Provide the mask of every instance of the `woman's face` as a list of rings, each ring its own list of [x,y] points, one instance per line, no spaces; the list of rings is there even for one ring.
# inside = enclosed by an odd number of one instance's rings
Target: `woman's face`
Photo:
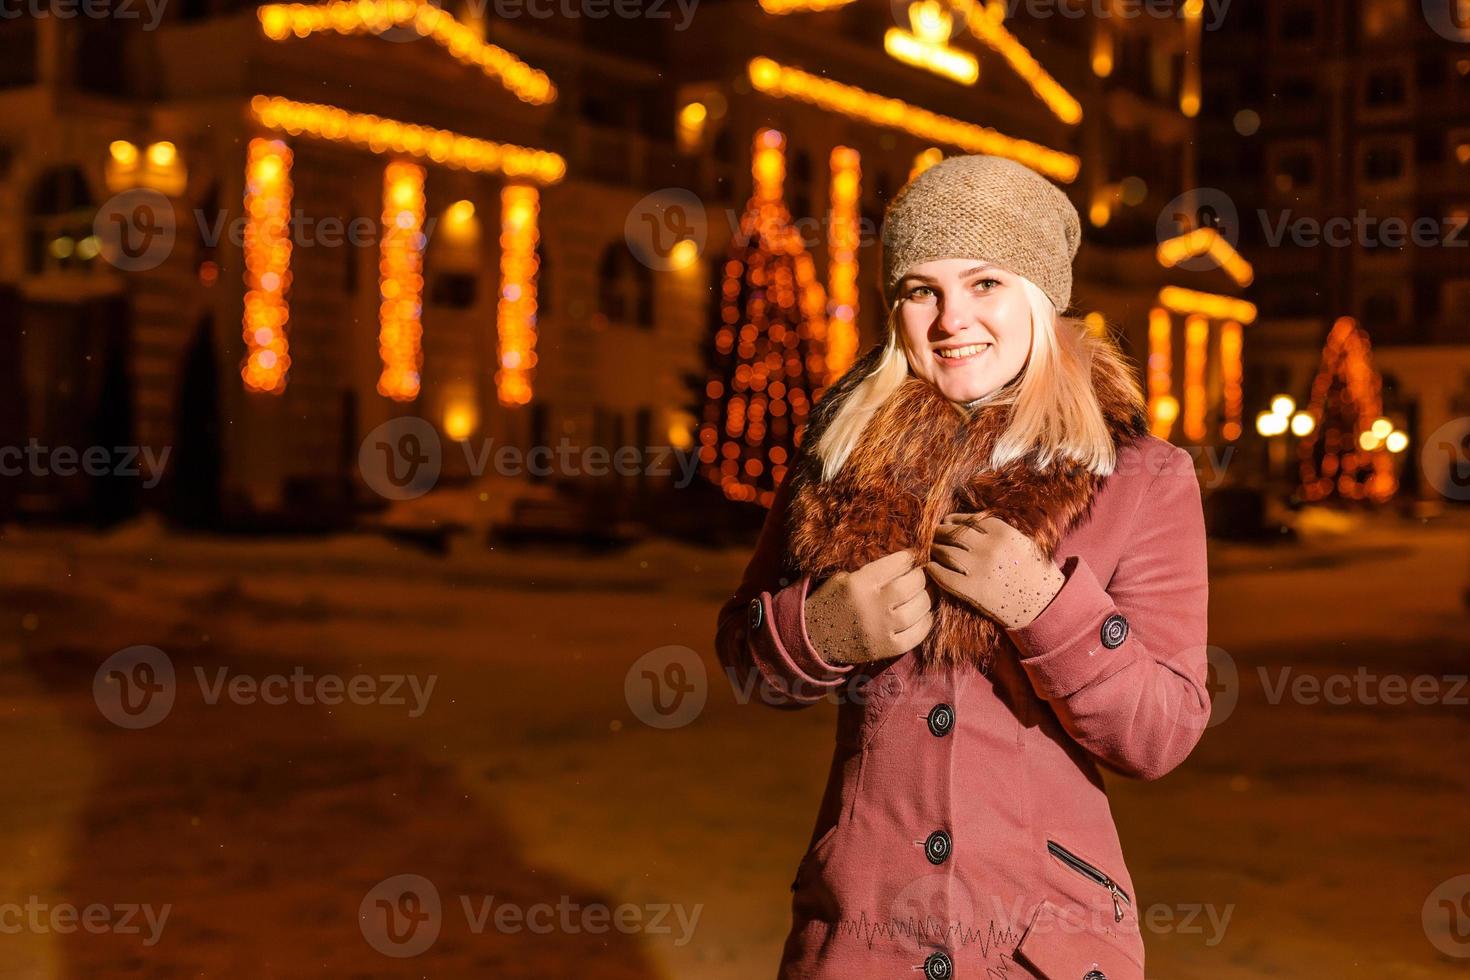
[[[1032,341],[1031,311],[1019,277],[984,262],[972,259],[950,258],[929,261],[912,267],[898,284],[900,327],[912,373],[929,381],[950,401],[966,403],[990,394],[1016,377],[1027,361]]]

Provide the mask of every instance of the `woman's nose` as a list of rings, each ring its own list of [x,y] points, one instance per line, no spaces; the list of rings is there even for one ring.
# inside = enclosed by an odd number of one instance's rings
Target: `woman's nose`
[[[961,332],[973,322],[973,312],[962,302],[946,302],[941,311],[939,319],[940,329],[947,334],[956,334]]]

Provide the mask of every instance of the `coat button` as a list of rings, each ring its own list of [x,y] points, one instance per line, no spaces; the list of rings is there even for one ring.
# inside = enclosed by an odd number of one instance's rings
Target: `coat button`
[[[934,737],[945,737],[951,730],[954,723],[954,710],[949,704],[941,703],[934,706],[929,713],[927,719],[929,729]]]
[[[750,601],[748,616],[749,624],[752,631],[759,630],[763,624],[764,618],[764,606],[759,596]]]
[[[1107,980],[1106,976],[1101,970],[1093,969],[1087,972],[1083,977],[1083,980]]]
[[[925,980],[951,980],[954,975],[953,963],[949,955],[943,951],[936,951],[928,956],[923,965],[923,969]]]
[[[944,863],[950,853],[952,842],[949,834],[942,830],[931,833],[925,840],[924,846],[927,859],[933,864],[938,865]]]
[[[1109,649],[1114,649],[1121,645],[1126,638],[1129,629],[1127,621],[1121,614],[1113,614],[1104,621],[1100,630],[1102,644]]]

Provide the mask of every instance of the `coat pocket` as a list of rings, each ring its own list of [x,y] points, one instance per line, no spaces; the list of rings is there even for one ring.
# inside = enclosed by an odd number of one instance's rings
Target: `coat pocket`
[[[1064,865],[1108,892],[1113,904],[1114,914],[1114,922],[1122,922],[1126,913],[1132,906],[1132,899],[1124,889],[1107,873],[1054,840],[1047,840],[1047,851]]]
[[[1023,937],[1015,952],[1016,956],[1031,966],[1046,980],[1144,980],[1142,959],[1130,948],[1128,937],[1099,931],[1088,922],[1086,916],[1069,915],[1060,907],[1043,898],[1038,905]]]

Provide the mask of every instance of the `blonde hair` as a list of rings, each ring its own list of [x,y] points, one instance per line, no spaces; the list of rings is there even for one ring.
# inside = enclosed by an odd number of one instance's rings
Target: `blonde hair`
[[[1111,339],[1092,334],[1079,319],[1059,316],[1050,298],[1029,279],[1017,276],[1031,309],[1032,341],[1027,360],[1016,378],[969,406],[953,403],[961,415],[983,406],[1013,404],[1008,427],[998,436],[988,466],[995,470],[1035,453],[1033,465],[1040,470],[1059,460],[1070,460],[1101,476],[1110,475],[1117,462],[1114,442],[1091,378],[1095,359],[1102,358],[1104,374],[1126,379],[1138,400],[1142,397],[1126,358]],[[899,323],[900,298],[888,310],[886,342],[875,366],[852,391],[821,434],[815,447],[824,482],[836,476],[857,444],[874,414],[911,373]]]

